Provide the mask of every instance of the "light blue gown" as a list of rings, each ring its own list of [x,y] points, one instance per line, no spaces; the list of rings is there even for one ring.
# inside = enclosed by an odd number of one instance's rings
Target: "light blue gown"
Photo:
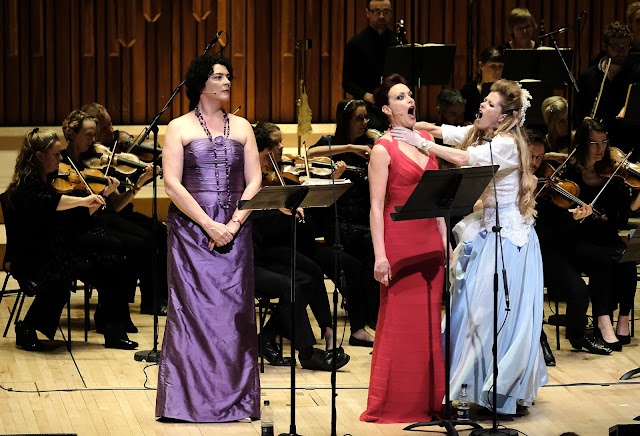
[[[536,396],[537,389],[549,380],[540,344],[543,313],[543,267],[537,235],[532,228],[533,218],[523,219],[518,207],[518,193],[520,176],[518,150],[514,139],[507,135],[499,135],[492,140],[494,163],[500,165],[496,178],[496,183],[502,234],[502,257],[498,251],[498,358],[497,409],[500,414],[515,414],[517,405],[531,406]],[[495,223],[495,200],[492,183],[482,196],[483,210],[470,215],[460,222],[454,230],[460,242],[455,251],[452,266],[451,353],[451,393],[455,397],[462,384],[468,384],[469,401],[492,409],[493,393],[493,331],[495,234],[490,230]],[[473,166],[491,164],[488,144],[469,147],[469,164]],[[442,126],[444,143],[459,144],[471,127]],[[506,302],[502,275],[503,259],[507,277],[510,311],[506,312]]]

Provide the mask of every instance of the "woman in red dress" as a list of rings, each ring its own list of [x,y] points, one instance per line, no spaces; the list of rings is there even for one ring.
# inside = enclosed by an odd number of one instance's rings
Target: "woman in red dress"
[[[393,222],[390,216],[396,206],[404,204],[422,177],[424,171],[438,168],[436,158],[402,142],[395,141],[388,132],[373,146],[369,167],[371,202],[370,222],[375,256],[375,277],[381,284],[381,304],[373,352],[367,408],[360,418],[364,422],[391,423],[429,421],[435,416],[442,416],[445,387],[445,371],[441,340],[441,305],[444,277],[444,247],[446,243],[446,230],[443,218],[436,218]],[[376,103],[388,117],[392,127],[402,126],[411,129],[415,123],[415,102],[404,78],[395,74],[384,80],[375,95]],[[426,139],[432,137],[429,133],[421,131]]]

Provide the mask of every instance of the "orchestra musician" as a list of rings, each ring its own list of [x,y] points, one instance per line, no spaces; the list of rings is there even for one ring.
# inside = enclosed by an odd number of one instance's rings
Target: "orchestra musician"
[[[575,226],[572,244],[572,257],[580,267],[581,271],[588,275],[593,315],[597,322],[595,332],[603,339],[604,345],[614,351],[621,351],[623,345],[630,343],[629,318],[636,291],[636,266],[634,262],[621,263],[616,260],[624,249],[625,245],[618,233],[618,229],[625,225],[630,212],[640,208],[640,191],[631,196],[623,180],[616,177],[610,182],[592,207],[606,215],[606,219],[596,219],[593,213],[586,219]],[[609,179],[605,174],[612,172],[607,167],[612,151],[605,126],[596,120],[586,119],[579,126],[574,137],[573,146],[576,150],[563,177],[575,183],[579,188],[579,200],[591,205]],[[613,326],[613,312],[619,307],[616,329]]]
[[[577,125],[587,116],[603,122],[612,141],[624,151],[628,151],[635,146],[635,128],[625,127],[617,118],[625,105],[629,85],[640,81],[640,65],[635,65],[628,61],[633,35],[629,27],[616,21],[608,25],[603,31],[601,38],[605,56],[600,59],[597,64],[588,68],[579,76],[578,83],[580,91],[576,97],[574,116]],[[592,113],[597,100],[599,100],[596,113]],[[605,70],[609,71],[605,79]],[[610,64],[607,68],[610,59]]]
[[[475,121],[478,108],[483,101],[482,88],[484,83],[492,83],[500,79],[503,71],[504,65],[502,52],[494,47],[488,47],[483,50],[478,57],[478,71],[475,78],[465,84],[461,90],[461,94],[466,101],[464,117],[464,121],[470,123]]]
[[[549,295],[566,299],[566,336],[573,348],[578,350],[585,349],[590,353],[607,355],[611,353],[611,349],[605,345],[599,337],[586,332],[587,314],[590,296],[588,287],[582,277],[582,270],[577,261],[575,242],[575,231],[582,219],[591,214],[592,206],[587,204],[577,206],[572,212],[555,204],[550,186],[545,186],[536,198],[536,209],[537,213],[535,229],[539,239],[542,257],[545,283]],[[536,172],[545,165],[549,165],[547,171],[554,171],[558,164],[545,159],[546,140],[538,131],[528,131],[528,140],[532,158],[532,169]],[[555,361],[543,330],[541,341],[546,364]],[[545,182],[541,180],[538,187],[541,188]],[[542,173],[538,177],[545,177]]]
[[[388,124],[385,116],[374,106],[373,93],[382,80],[387,48],[396,45],[396,35],[389,27],[392,22],[393,8],[391,0],[367,0],[365,14],[369,24],[367,28],[351,38],[346,45],[344,54],[342,84],[344,90],[358,100],[364,100],[367,104],[367,110],[370,120],[367,126],[380,131],[385,131]]]
[[[532,38],[537,26],[535,20],[527,8],[515,8],[510,12],[507,23],[511,33],[511,40],[498,46],[497,49],[502,53],[507,49],[534,49],[539,47],[540,43]]]
[[[139,345],[127,337],[126,322],[130,321],[126,296],[120,285],[120,275],[125,269],[123,252],[107,238],[101,238],[97,229],[86,228],[89,217],[105,204],[104,196],[108,197],[117,186],[117,181],[109,181],[101,195],[94,194],[78,197],[57,193],[52,186],[52,182],[58,175],[62,144],[55,133],[50,130],[35,128],[25,136],[16,163],[15,170],[8,188],[3,197],[9,213],[6,217],[10,238],[15,238],[12,246],[11,271],[25,293],[36,296],[23,321],[16,323],[16,344],[29,351],[39,351],[45,349],[36,334],[36,330],[53,340],[63,306],[67,303],[70,290],[76,278],[95,286],[98,290],[104,324],[102,330],[107,348],[133,349]]]
[[[162,316],[166,316],[167,310],[168,289],[166,272],[167,246],[167,233],[165,223],[155,222],[149,217],[134,211],[131,201],[118,212],[118,216],[126,221],[123,225],[128,233],[134,233],[136,237],[144,240],[143,248],[145,255],[142,259],[143,265],[138,269],[137,280],[139,278],[141,299],[140,304],[140,312],[144,314],[154,314],[153,302],[154,300],[152,282],[153,275],[156,270],[158,297],[157,313]],[[108,147],[113,151],[116,140],[122,149],[126,150],[133,142],[133,137],[124,131],[114,130],[110,114],[104,106],[95,102],[83,106],[81,111],[95,118],[98,124],[95,136],[96,142]],[[147,164],[143,172],[133,176],[133,180],[137,180],[135,186],[141,187],[151,178],[147,176],[154,166]],[[157,254],[157,265],[152,265],[153,237]],[[135,188],[130,194],[135,196]]]
[[[364,285],[367,323],[375,328],[378,316],[379,302],[379,285],[373,275],[374,258],[369,225],[369,213],[370,205],[369,184],[365,174],[372,145],[379,136],[379,132],[368,128],[369,117],[366,102],[362,100],[342,99],[336,108],[336,128],[334,136],[322,136],[307,152],[309,156],[329,156],[330,145],[334,160],[343,161],[351,167],[360,168],[360,174],[347,170],[346,175],[354,184],[337,202],[340,237],[344,252],[361,260],[365,271]],[[332,207],[324,212],[324,236],[327,244],[332,245],[335,239],[335,215]],[[373,338],[365,331],[354,330],[353,343],[361,339],[372,342]]]
[[[296,297],[295,306],[296,314],[295,339],[298,358],[303,369],[330,371],[333,364],[333,337],[334,333],[331,324],[331,313],[326,289],[324,285],[324,275],[320,266],[301,249],[315,243],[313,224],[306,212],[301,209],[296,213],[305,220],[297,225],[298,250],[296,261]],[[255,211],[252,215],[256,278],[256,288],[264,297],[277,298],[284,304],[275,311],[276,316],[270,319],[263,332],[264,355],[273,365],[273,358],[279,355],[279,348],[275,341],[276,336],[291,338],[293,328],[290,315],[291,295],[290,279],[291,275],[291,218],[282,213],[291,214],[291,211]],[[269,153],[277,165],[282,153],[282,133],[276,124],[266,122],[258,122],[254,129],[262,167],[273,170]],[[321,330],[321,335],[325,340],[325,350],[314,347],[316,343],[306,309],[307,305],[311,309]],[[349,362],[350,356],[340,347],[337,351],[337,367],[342,367]]]

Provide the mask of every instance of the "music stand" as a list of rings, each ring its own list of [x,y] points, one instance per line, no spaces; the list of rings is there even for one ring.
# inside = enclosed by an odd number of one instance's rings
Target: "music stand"
[[[450,369],[450,321],[449,246],[450,220],[451,216],[459,216],[468,214],[473,211],[473,206],[481,195],[492,178],[492,169],[497,170],[498,164],[493,167],[489,166],[456,168],[443,170],[426,171],[409,198],[403,206],[395,206],[396,213],[391,213],[391,218],[395,221],[440,217],[444,217],[446,225],[446,253],[444,289],[445,309],[445,419],[428,422],[421,422],[409,425],[403,430],[411,430],[418,427],[427,426],[440,426],[446,429],[448,435],[457,435],[455,425],[467,425],[477,429],[483,429],[480,425],[472,421],[451,420]]]
[[[618,261],[619,263],[628,262],[633,262],[637,264],[640,260],[640,232],[633,228],[629,234],[629,239],[627,243],[627,247]],[[619,380],[628,380],[639,374],[640,374],[640,367],[629,371],[622,376]],[[634,337],[634,324],[632,320],[631,327],[631,336]],[[634,310],[632,306],[631,318],[633,319],[634,315]]]
[[[250,200],[239,200],[238,205],[239,210],[255,210],[288,209],[292,211],[292,231],[291,276],[291,320],[292,324],[291,341],[291,421],[289,433],[281,433],[280,436],[301,436],[296,432],[295,415],[295,369],[296,365],[295,358],[295,330],[296,326],[295,317],[296,288],[295,281],[297,241],[296,234],[297,225],[296,208],[301,207],[327,207],[343,195],[353,183],[335,183],[335,197],[334,188],[331,184],[323,185],[268,186],[264,187]]]
[[[523,86],[531,92],[533,99],[531,107],[527,114],[527,120],[532,121],[536,120],[535,124],[545,124],[540,111],[542,101],[553,94],[553,90],[565,88],[576,81],[567,66],[573,62],[573,48],[557,48],[556,50],[540,49],[507,49],[504,53],[504,63],[503,78],[516,81],[531,79],[539,81],[535,88],[529,83]],[[570,89],[568,93],[569,123],[571,123],[572,93]],[[568,130],[571,131],[571,124]]]
[[[419,88],[423,85],[445,85],[450,82],[452,74],[456,49],[456,45],[439,45],[407,46],[395,46],[387,48],[384,70],[385,77],[395,73],[402,75],[409,82],[409,86]],[[434,59],[438,59],[438,68],[433,68]]]

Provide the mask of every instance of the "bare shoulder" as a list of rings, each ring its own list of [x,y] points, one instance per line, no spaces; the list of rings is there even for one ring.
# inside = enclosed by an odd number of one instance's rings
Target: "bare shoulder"
[[[248,141],[251,135],[253,135],[253,127],[245,118],[241,117],[231,114],[229,114],[230,137],[235,140],[245,145]]]

